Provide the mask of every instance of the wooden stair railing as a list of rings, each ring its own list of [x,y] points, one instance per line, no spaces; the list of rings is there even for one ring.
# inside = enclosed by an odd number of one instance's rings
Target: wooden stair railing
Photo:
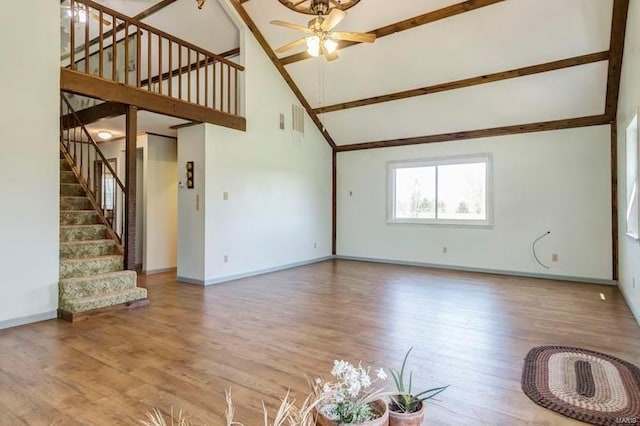
[[[244,67],[181,39],[90,0],[65,0],[63,4],[68,12],[63,20],[63,26],[68,26],[69,40],[63,47],[66,52],[61,58],[62,66],[69,69],[208,108],[239,117],[242,113],[240,102],[240,75]]]
[[[72,169],[94,208],[98,212],[103,223],[107,226],[107,230],[111,237],[118,243],[120,251],[124,252],[124,246],[128,243],[125,224],[126,207],[125,203],[127,190],[125,186],[118,177],[115,170],[104,155],[70,104],[65,95],[61,93],[60,107],[61,111],[60,120],[60,144],[61,150],[65,157],[72,165]]]

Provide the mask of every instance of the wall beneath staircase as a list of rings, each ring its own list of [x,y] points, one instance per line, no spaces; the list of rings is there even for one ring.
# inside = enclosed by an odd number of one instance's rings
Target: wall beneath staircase
[[[3,65],[0,69],[0,92],[4,95],[0,112],[0,125],[3,131],[2,153],[0,159],[0,270],[2,274],[0,281],[0,328],[54,317],[57,306],[57,288],[59,264],[59,84],[59,2],[42,1],[4,2],[0,22],[0,49]],[[29,21],[29,27],[15,24]]]

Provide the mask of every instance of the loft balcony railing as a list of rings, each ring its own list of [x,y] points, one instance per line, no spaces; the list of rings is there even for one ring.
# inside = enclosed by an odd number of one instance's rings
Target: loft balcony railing
[[[61,5],[63,12],[62,26],[63,32],[61,66],[70,70],[139,89],[234,116],[242,116],[243,112],[240,103],[241,77],[244,67],[231,61],[160,30],[89,0],[65,0]]]

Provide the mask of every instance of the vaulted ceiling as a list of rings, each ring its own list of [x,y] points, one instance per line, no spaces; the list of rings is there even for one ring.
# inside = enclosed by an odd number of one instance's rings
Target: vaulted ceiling
[[[338,146],[399,139],[601,115],[605,112],[613,0],[507,0],[503,1],[407,0],[399,1],[363,0],[348,11],[348,15],[336,29],[342,31],[375,32],[381,36],[373,45],[357,44],[339,50],[340,59],[334,62],[298,54],[279,55],[280,62]],[[301,33],[269,24],[271,20],[278,19],[305,25],[310,17],[287,9],[276,0],[246,0],[243,4],[244,9],[272,50],[298,38]],[[472,80],[472,85],[454,83],[461,80]],[[411,26],[420,20],[428,22],[422,25]]]
[[[273,52],[279,47],[302,36],[299,32],[269,24],[276,19],[305,25],[311,17],[288,9],[277,0],[207,0],[201,11],[193,0],[97,0],[102,4],[131,16],[141,15],[144,22],[217,53],[229,52],[239,46],[239,32],[219,2],[233,3],[318,124],[329,141],[343,150],[401,140],[438,141],[463,133],[474,135],[477,130],[501,128],[537,128],[541,122],[564,122],[566,127],[592,124],[603,120],[611,84],[610,48],[614,7],[614,2],[625,4],[625,0],[362,0],[348,11],[348,15],[335,29],[339,31],[375,32],[379,37],[374,44],[351,44],[338,50],[341,59],[332,62],[310,57],[301,48],[276,57]]]

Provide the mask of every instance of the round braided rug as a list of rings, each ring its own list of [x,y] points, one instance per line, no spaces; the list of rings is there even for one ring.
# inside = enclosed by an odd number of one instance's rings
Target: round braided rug
[[[557,346],[541,346],[533,349],[526,355],[521,383],[524,393],[537,404],[571,418],[597,425],[611,425],[640,424],[640,370],[632,364],[609,355],[580,348]]]

